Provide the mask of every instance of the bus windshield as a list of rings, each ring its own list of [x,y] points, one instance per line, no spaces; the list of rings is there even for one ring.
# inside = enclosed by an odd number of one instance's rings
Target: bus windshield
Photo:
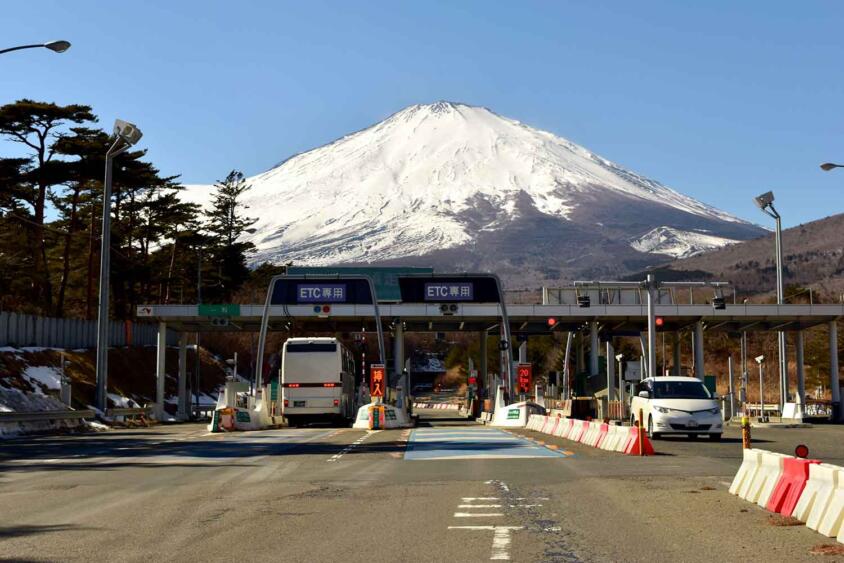
[[[288,343],[286,349],[287,353],[301,353],[324,352],[337,352],[337,344],[333,342],[329,343]]]
[[[712,396],[708,389],[700,382],[686,381],[655,381],[653,384],[653,397],[657,399],[711,399]]]

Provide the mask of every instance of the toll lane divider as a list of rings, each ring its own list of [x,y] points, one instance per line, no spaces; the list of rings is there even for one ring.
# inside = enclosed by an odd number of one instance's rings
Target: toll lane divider
[[[609,451],[633,455],[639,455],[639,437],[638,428],[612,425],[598,421],[587,421],[564,417],[537,415],[530,415],[526,429],[563,438],[589,446]],[[643,434],[641,443],[644,449],[644,455],[654,455],[653,447],[647,436]]]
[[[809,528],[829,537],[835,537],[839,542],[844,543],[844,468],[814,460],[804,459],[759,449],[744,449],[742,463],[729,488],[730,493],[774,512],[793,517],[805,523]]]

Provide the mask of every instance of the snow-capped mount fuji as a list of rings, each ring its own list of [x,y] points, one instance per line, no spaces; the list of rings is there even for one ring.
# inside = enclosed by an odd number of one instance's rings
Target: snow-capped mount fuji
[[[683,240],[683,255],[764,234],[764,230],[625,169],[565,139],[500,116],[487,109],[451,102],[411,106],[368,128],[291,158],[266,172],[248,179],[252,187],[244,199],[257,221],[251,240],[258,247],[252,261],[314,265],[377,263],[432,265],[440,270],[492,270],[504,274],[512,285],[530,285],[559,278],[616,276],[664,261],[677,250],[653,243],[655,228]],[[209,186],[193,186],[186,197],[204,203],[210,199]]]

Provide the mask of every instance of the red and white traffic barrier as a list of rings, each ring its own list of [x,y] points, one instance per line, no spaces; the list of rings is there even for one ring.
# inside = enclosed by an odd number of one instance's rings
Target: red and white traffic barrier
[[[822,463],[818,460],[810,460],[757,449],[744,449],[743,461],[730,487],[729,492],[751,502],[754,502],[770,511],[792,516],[806,523],[808,527],[828,537],[834,537],[844,544],[844,468]]]
[[[525,429],[563,438],[589,446],[605,450],[632,455],[639,455],[639,432],[637,427],[627,427],[609,424],[598,421],[586,421],[564,417],[537,415],[530,415]],[[654,455],[653,447],[645,434],[642,439],[645,455]]]

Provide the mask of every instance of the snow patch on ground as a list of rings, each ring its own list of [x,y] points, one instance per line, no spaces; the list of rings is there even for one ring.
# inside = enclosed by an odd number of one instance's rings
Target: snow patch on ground
[[[141,406],[137,402],[130,398],[126,397],[113,393],[108,393],[107,395],[114,405],[115,408],[136,408]]]
[[[37,393],[42,393],[42,386],[46,387],[49,390],[61,390],[61,372],[56,368],[48,366],[28,366],[22,375],[31,383],[36,382],[42,385],[33,385]]]
[[[668,226],[662,226],[653,229],[637,239],[631,242],[630,246],[636,250],[641,252],[663,254],[676,258],[684,258],[707,251],[723,247],[739,241],[700,232],[679,230]]]

